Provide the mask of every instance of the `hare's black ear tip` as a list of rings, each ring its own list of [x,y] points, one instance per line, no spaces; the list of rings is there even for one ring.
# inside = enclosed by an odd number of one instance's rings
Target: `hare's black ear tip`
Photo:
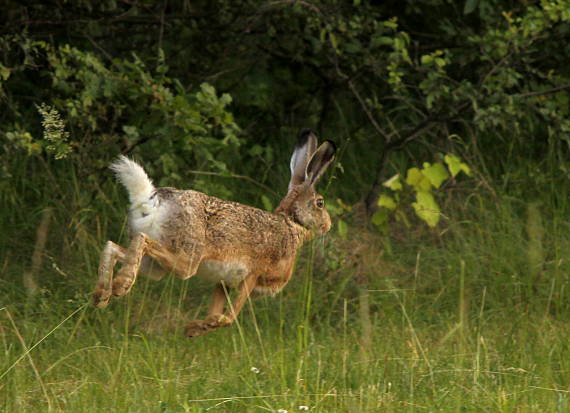
[[[307,142],[311,136],[315,138],[316,140],[317,136],[316,134],[312,129],[306,128],[300,132],[300,133],[298,141],[301,142]]]
[[[334,141],[330,140],[326,140],[325,143],[327,143],[330,147],[330,148],[334,154],[337,150],[337,146]]]
[[[297,148],[303,147],[310,141],[314,142],[315,147],[317,143],[317,137],[314,131],[310,129],[306,128],[301,131],[299,137],[295,146]]]
[[[307,136],[311,135],[311,134],[316,136],[316,134],[312,129],[308,128],[305,128],[301,130],[300,134],[300,138],[309,137]]]

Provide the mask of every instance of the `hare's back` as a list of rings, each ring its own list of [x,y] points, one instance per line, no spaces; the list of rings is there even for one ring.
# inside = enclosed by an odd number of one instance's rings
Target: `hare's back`
[[[206,204],[206,236],[207,242],[222,249],[228,249],[235,250],[241,254],[251,255],[255,257],[282,257],[296,242],[294,233],[284,217],[253,207],[235,202],[222,200],[214,197],[209,197]]]

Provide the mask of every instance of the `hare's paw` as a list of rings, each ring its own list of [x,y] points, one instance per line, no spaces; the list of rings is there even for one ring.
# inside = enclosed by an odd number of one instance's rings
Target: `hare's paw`
[[[215,314],[207,317],[203,320],[193,320],[188,323],[185,331],[187,337],[195,337],[203,335],[220,327],[226,326],[231,324],[231,320],[226,316],[222,314]]]
[[[206,324],[204,320],[191,320],[187,325],[185,329],[185,335],[188,337],[197,337],[205,334],[212,329]]]
[[[203,321],[207,324],[213,328],[221,327],[230,325],[232,322],[229,317],[228,317],[223,314],[212,314],[214,315],[210,315]]]
[[[93,293],[92,297],[94,306],[99,308],[103,308],[107,306],[109,302],[111,295],[112,292],[110,288],[106,288],[104,287],[98,286],[94,292]]]

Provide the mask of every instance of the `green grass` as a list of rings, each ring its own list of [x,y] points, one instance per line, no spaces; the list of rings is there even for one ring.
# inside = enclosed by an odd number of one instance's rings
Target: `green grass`
[[[310,327],[308,345],[300,339],[302,326],[289,323],[279,301],[257,306],[255,312],[275,310],[277,314],[268,322],[253,319],[252,311],[245,311],[240,325],[193,340],[181,338],[181,329],[174,328],[152,333],[128,324],[127,310],[136,311],[134,303],[116,305],[104,314],[94,314],[95,310],[83,308],[53,332],[68,306],[54,305],[53,309],[26,317],[4,309],[3,319],[11,318],[15,321],[4,325],[2,343],[5,363],[2,368],[2,409],[7,412],[38,411],[92,412],[96,411],[145,412],[254,411],[298,410],[299,405],[311,406],[312,411],[487,411],[491,412],[540,411],[568,411],[570,323],[526,314],[484,314],[471,327],[459,325],[453,316],[442,316],[440,320],[417,321],[412,308],[400,314],[377,314],[372,347],[368,353],[359,344],[359,333],[352,315],[347,313],[336,328]]]
[[[298,411],[302,405],[315,412],[562,412],[570,411],[570,310],[567,294],[570,239],[563,217],[546,211],[529,226],[524,203],[505,201],[498,206],[467,206],[452,222],[445,235],[406,231],[406,239],[392,242],[390,255],[375,238],[369,249],[368,285],[357,282],[358,265],[344,241],[331,236],[323,247],[305,249],[293,280],[277,298],[258,298],[244,309],[237,325],[194,339],[183,338],[184,322],[206,310],[210,287],[194,279],[185,282],[172,278],[159,282],[141,279],[126,298],[113,301],[107,309],[97,310],[88,305],[88,292],[93,288],[99,240],[94,238],[80,246],[77,262],[62,270],[68,278],[49,273],[45,277],[52,281],[37,298],[27,298],[17,285],[22,267],[6,259],[7,276],[0,284],[0,366],[0,412],[229,412]],[[369,290],[370,337],[363,335],[363,309],[359,308],[358,291]]]

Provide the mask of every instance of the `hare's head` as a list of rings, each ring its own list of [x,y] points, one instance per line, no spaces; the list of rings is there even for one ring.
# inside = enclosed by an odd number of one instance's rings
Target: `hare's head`
[[[325,141],[318,147],[317,137],[312,130],[303,130],[292,154],[290,165],[291,171],[291,177],[287,194],[280,204],[276,211],[292,218],[295,222],[308,229],[323,234],[329,231],[331,227],[331,219],[324,205],[324,198],[316,192],[315,187],[324,172],[334,159],[336,147],[332,141]]]

